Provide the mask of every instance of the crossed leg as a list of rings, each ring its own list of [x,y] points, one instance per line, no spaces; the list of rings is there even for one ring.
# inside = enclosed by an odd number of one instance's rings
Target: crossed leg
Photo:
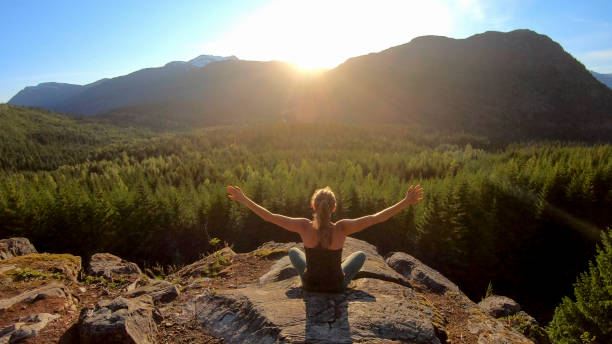
[[[357,251],[348,256],[342,263],[342,269],[344,273],[344,287],[346,288],[350,282],[355,276],[364,264],[366,257],[365,253],[361,251]]]
[[[353,253],[344,259],[341,265],[344,275],[344,287],[346,288],[351,281],[362,267],[366,259],[365,253],[361,251],[358,251]],[[288,253],[291,262],[301,279],[302,285],[304,285],[303,276],[307,265],[306,262],[306,256],[302,251],[296,248],[291,248]]]
[[[293,266],[296,270],[301,280],[303,286],[304,284],[303,275],[305,271],[307,265],[306,264],[306,257],[304,253],[300,250],[294,247],[289,250],[288,254],[291,262]]]

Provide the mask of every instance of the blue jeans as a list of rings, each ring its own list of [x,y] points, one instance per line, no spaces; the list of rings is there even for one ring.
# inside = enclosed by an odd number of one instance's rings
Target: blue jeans
[[[341,265],[344,275],[344,287],[346,288],[350,282],[361,268],[366,260],[366,256],[364,252],[358,251],[351,254],[343,260]],[[303,285],[303,275],[307,266],[305,254],[297,248],[291,248],[288,253],[291,263],[298,273]]]

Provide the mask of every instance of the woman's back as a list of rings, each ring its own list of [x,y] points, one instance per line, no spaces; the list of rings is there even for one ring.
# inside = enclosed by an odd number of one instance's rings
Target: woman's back
[[[299,233],[305,248],[314,248],[318,247],[330,250],[335,250],[342,249],[346,238],[346,235],[342,229],[341,226],[333,223],[329,223],[330,238],[330,242],[328,246],[326,246],[322,243],[322,239],[319,230],[315,226],[314,221],[310,221],[310,225],[306,227],[303,231]]]
[[[335,250],[331,250],[320,247],[312,248],[305,247],[306,265],[306,269],[303,275],[304,288],[309,291],[322,292],[341,292],[344,287],[344,274],[341,266],[342,248]]]
[[[357,273],[366,260],[365,253],[358,251],[351,254],[342,262],[342,250],[346,237],[378,223],[384,222],[410,204],[418,203],[422,199],[423,189],[418,185],[409,187],[406,197],[402,201],[375,214],[353,219],[344,219],[334,223],[330,221],[332,213],[336,210],[336,200],[335,196],[329,187],[316,190],[311,199],[311,206],[314,212],[314,219],[294,218],[272,213],[251,200],[237,187],[227,186],[228,197],[244,204],[263,219],[290,231],[298,233],[303,241],[306,250],[306,254],[295,248],[290,249],[289,256],[293,265],[302,279],[306,289],[313,291],[341,291]]]

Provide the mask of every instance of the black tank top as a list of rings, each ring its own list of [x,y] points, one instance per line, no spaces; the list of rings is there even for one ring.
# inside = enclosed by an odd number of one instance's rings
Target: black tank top
[[[318,292],[328,292],[333,293],[338,292],[342,292],[344,288],[344,276],[341,265],[342,248],[335,250],[331,250],[323,248],[319,246],[315,248],[305,248],[307,268],[304,274],[304,289],[309,291]]]

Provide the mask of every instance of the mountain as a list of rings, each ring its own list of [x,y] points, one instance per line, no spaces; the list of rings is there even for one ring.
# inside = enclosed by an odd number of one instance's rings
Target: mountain
[[[58,104],[80,93],[85,86],[66,83],[46,82],[35,86],[30,86],[26,87],[9,100],[8,104],[14,105],[38,107],[49,109],[53,109]]]
[[[327,75],[330,98],[335,114],[353,121],[369,121],[373,119],[389,122],[416,122],[435,127],[517,139],[532,138],[577,139],[611,137],[600,126],[612,129],[612,91],[596,81],[583,65],[566,52],[561,46],[546,36],[527,30],[518,30],[507,33],[488,32],[463,39],[429,36],[416,38],[409,43],[377,53],[350,59]]]
[[[187,74],[168,87],[165,95],[159,95],[167,100],[117,109],[98,117],[114,121],[135,122],[142,125],[180,126],[189,125],[203,126],[210,125],[278,121],[282,120],[296,89],[303,86],[304,80],[293,65],[283,62],[235,61],[218,62]]]
[[[612,89],[612,73],[606,74],[599,73],[592,71],[591,72],[595,78],[606,85],[610,88]]]
[[[414,123],[424,126],[515,140],[536,139],[589,140],[612,140],[612,91],[599,82],[574,58],[548,37],[529,30],[507,32],[487,32],[462,39],[433,36],[418,37],[408,43],[379,52],[352,58],[334,69],[318,74],[302,73],[291,65],[279,62],[223,61],[189,74],[179,79],[163,101],[114,110],[105,116],[117,119],[130,119],[143,123],[154,121],[165,124],[172,122],[193,125],[225,124],[246,121],[295,121],[336,120],[352,122]]]
[[[78,93],[54,107],[56,111],[84,114],[102,114],[111,121],[132,122],[155,126],[197,126],[266,121],[303,121],[325,120],[364,123],[406,123],[446,130],[471,133],[510,140],[541,139],[584,140],[612,140],[612,91],[596,80],[584,66],[548,37],[529,30],[518,30],[506,33],[490,31],[463,39],[434,36],[417,37],[408,43],[379,52],[352,58],[334,69],[318,73],[304,73],[290,64],[276,61],[267,62],[243,61],[232,58],[195,69],[192,64],[211,60],[199,57],[189,62],[173,62],[163,67],[143,70],[107,81]]]
[[[28,86],[9,100],[8,104],[15,105],[40,107],[55,111],[72,114],[93,115],[103,113],[115,108],[137,104],[140,104],[162,99],[164,94],[168,91],[167,87],[187,72],[203,67],[212,62],[226,60],[237,60],[235,56],[226,57],[206,55],[201,55],[187,62],[175,61],[169,63],[162,67],[144,69],[122,76],[109,79],[102,79],[88,85],[78,85],[62,83],[42,83],[36,86]]]

